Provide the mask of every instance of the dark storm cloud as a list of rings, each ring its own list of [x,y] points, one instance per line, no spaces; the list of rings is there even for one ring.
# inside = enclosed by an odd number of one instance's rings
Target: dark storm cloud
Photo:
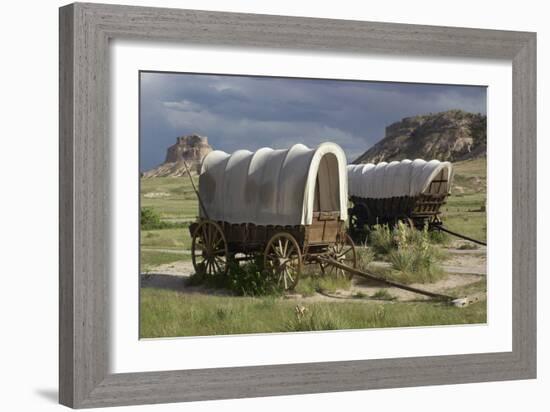
[[[486,113],[486,87],[365,82],[359,81],[324,80],[155,73],[141,73],[141,126],[141,170],[149,169],[163,162],[166,148],[175,142],[176,136],[197,133],[208,136],[214,148],[231,152],[238,149],[255,150],[264,146],[281,148],[299,142],[313,147],[324,141],[332,141],[341,145],[350,161],[383,137],[386,126],[404,117],[453,109]]]

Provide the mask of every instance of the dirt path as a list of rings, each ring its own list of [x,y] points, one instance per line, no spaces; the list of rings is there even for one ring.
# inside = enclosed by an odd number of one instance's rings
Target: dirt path
[[[448,260],[444,263],[441,266],[444,271],[450,274],[475,275],[482,276],[486,276],[486,265],[485,260],[477,259],[471,256],[453,258]],[[391,263],[380,261],[376,261],[371,263],[374,267],[385,268],[391,267]]]
[[[171,249],[155,248],[151,248],[143,247],[142,246],[141,251],[150,252],[159,252],[176,254],[181,255],[190,255],[192,251],[188,250]]]
[[[431,284],[414,284],[410,286],[434,292],[442,292],[452,288],[465,286],[486,279],[486,249],[465,250],[454,247],[446,250],[450,256],[441,267],[449,274],[446,278]],[[355,276],[352,281],[352,287],[348,290],[340,290],[330,294],[330,296],[318,293],[307,297],[297,294],[286,294],[284,299],[292,299],[302,302],[331,301],[357,301],[372,300],[373,295],[380,294],[384,302],[401,301],[416,301],[429,299],[425,296],[393,287],[385,287]],[[193,293],[213,295],[228,295],[225,291],[209,289],[199,286],[186,286],[186,280],[194,271],[192,263],[188,261],[178,261],[173,263],[161,265],[157,267],[149,273],[142,275],[142,287],[152,287],[165,288],[185,293]],[[373,262],[374,266],[386,267],[390,265],[386,262]]]
[[[444,249],[451,256],[442,265],[445,271],[449,273],[455,273],[487,275],[487,270],[486,247],[480,246],[476,249],[459,249],[460,245],[464,245],[464,242],[455,242],[450,248]]]

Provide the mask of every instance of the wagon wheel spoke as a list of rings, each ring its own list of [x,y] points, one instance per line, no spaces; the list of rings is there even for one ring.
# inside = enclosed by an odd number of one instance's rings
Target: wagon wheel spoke
[[[288,251],[288,253],[284,256],[291,258],[289,257],[293,256],[293,253],[295,256],[295,251],[296,249],[294,245],[290,245],[291,247]]]
[[[282,274],[284,281],[284,286],[285,290],[288,289],[287,274],[287,270],[288,269],[284,268]]]
[[[344,234],[338,237],[335,243],[328,249],[328,257],[333,259],[337,262],[355,268],[356,266],[357,260],[354,243],[349,236],[350,235]],[[329,276],[344,277],[351,275],[344,269],[334,266],[329,263],[321,264],[321,268],[324,274]]]
[[[266,256],[270,259],[267,261],[271,262],[274,262],[278,256],[277,254],[273,254],[273,253]]]
[[[289,279],[292,283],[294,282],[294,278],[293,277],[290,269],[288,267],[286,271],[286,272]]]
[[[221,269],[226,264],[226,260],[220,257],[220,256],[216,256],[215,255],[214,260],[219,266]]]
[[[213,259],[212,260],[213,265],[217,270],[218,272],[221,271],[221,267],[218,263],[217,259],[215,258]]]
[[[210,240],[211,234],[210,227],[207,225],[206,224],[204,228],[205,236],[204,241],[205,239],[205,245],[209,246],[211,242]]]
[[[215,234],[214,232],[212,243],[211,241],[212,248],[216,248],[223,240],[220,235],[220,233],[216,232]]]
[[[203,273],[207,275],[224,274],[227,272],[227,258],[228,254],[227,245],[224,234],[220,226],[215,222],[207,220],[203,220],[195,230],[192,240],[192,259],[194,268],[197,273]]]
[[[340,252],[337,256],[339,257],[343,257],[347,256],[348,253],[353,250],[352,247],[349,247],[345,250]]]
[[[289,290],[293,289],[296,285],[301,271],[302,259],[299,246],[295,238],[287,232],[281,232],[275,234],[269,241],[264,253],[264,268],[270,271],[276,280],[279,287]]]
[[[216,233],[211,229],[209,231],[208,245],[210,249],[213,249],[215,246],[216,237]]]
[[[195,245],[197,249],[198,248],[202,250],[201,251],[206,249],[205,245],[202,242],[198,241],[197,242]]]
[[[208,227],[205,225],[203,225],[201,229],[202,229],[202,239],[205,244],[208,244],[209,242],[209,238]]]
[[[285,249],[283,247],[281,239],[278,239],[278,253],[280,257],[284,257],[285,255]]]
[[[217,231],[215,227],[212,227],[210,230],[210,244],[211,248],[215,248],[219,242],[220,237],[220,233]]]

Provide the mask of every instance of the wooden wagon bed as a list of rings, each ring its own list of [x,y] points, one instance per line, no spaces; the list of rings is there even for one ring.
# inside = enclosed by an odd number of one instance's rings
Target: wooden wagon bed
[[[441,207],[446,203],[447,195],[429,195],[431,194],[412,197],[407,196],[381,199],[367,199],[353,196],[349,197],[353,205],[349,210],[350,219],[353,223],[353,227],[359,228],[365,225],[372,226],[376,224],[395,224],[399,221],[409,220],[413,222],[416,227],[422,227],[426,224],[436,224],[440,221]]]
[[[340,219],[340,212],[313,212],[312,225],[289,225],[285,226],[275,225],[258,225],[250,223],[235,224],[221,221],[216,222],[221,229],[225,237],[228,247],[229,254],[263,252],[270,239],[276,234],[281,232],[285,232],[293,236],[301,247],[303,253],[308,249],[313,249],[329,245],[335,241],[339,235],[344,235],[345,231],[345,222]],[[194,235],[201,221],[200,220],[191,224],[189,228],[191,235]]]

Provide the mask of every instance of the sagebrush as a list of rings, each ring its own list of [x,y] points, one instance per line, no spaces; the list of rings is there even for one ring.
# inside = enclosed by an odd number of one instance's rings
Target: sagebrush
[[[431,283],[443,278],[445,274],[440,264],[444,254],[430,242],[430,235],[426,226],[423,230],[418,230],[411,227],[400,222],[396,227],[395,232],[395,240],[397,247],[389,253],[388,257],[394,271],[393,276],[399,280],[406,283]]]

